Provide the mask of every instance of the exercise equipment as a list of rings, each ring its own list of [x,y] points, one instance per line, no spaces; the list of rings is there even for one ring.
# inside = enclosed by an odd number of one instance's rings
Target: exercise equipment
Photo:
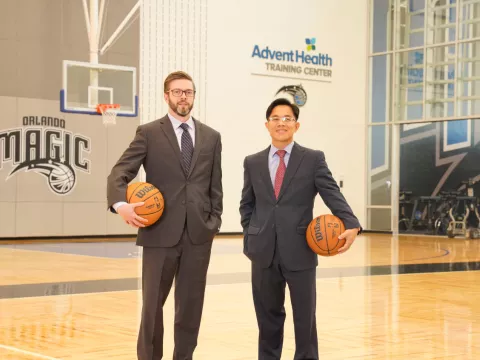
[[[413,196],[413,192],[404,190],[400,191],[399,196],[399,220],[398,227],[400,232],[405,233],[419,233],[429,235],[445,235],[451,238],[458,236],[474,239],[480,238],[480,199],[474,195],[474,184],[478,183],[480,179],[476,180],[472,178],[461,182],[459,186],[452,191],[441,191],[438,196]]]
[[[435,220],[435,211],[438,202],[442,200],[441,196],[419,196],[414,200],[414,204],[412,212],[409,226],[408,231],[422,231],[427,233],[425,234],[434,234],[435,232],[434,228]]]
[[[473,185],[477,182],[473,178],[461,182],[460,191],[456,192],[453,203],[450,207],[448,214],[449,214],[449,223],[447,229],[447,237],[452,238],[460,236],[472,239],[480,238],[480,228],[479,201],[474,195]]]
[[[399,196],[400,213],[399,220],[399,231],[404,231],[402,232],[409,230],[410,226],[410,219],[407,215],[407,206],[413,205],[413,202],[411,198],[412,192],[410,191],[400,191]]]
[[[437,209],[437,213],[438,215],[435,220],[434,224],[435,230],[435,235],[447,235],[447,230],[449,226],[451,218],[450,215],[450,211],[456,203],[456,199],[459,194],[458,190],[449,192],[443,190],[440,194],[442,201],[440,205]]]

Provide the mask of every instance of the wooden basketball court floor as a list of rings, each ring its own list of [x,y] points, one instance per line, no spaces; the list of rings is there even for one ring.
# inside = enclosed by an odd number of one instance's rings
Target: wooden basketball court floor
[[[348,253],[330,258],[321,258],[317,273],[317,317],[320,359],[480,359],[480,240],[450,239],[444,238],[366,234],[359,237]],[[0,359],[83,359],[136,359],[136,341],[141,307],[140,274],[141,248],[136,247],[132,239],[118,239],[106,241],[94,240],[83,241],[58,241],[0,242]],[[206,293],[204,312],[198,346],[193,359],[200,360],[255,360],[258,334],[251,293],[249,261],[242,254],[242,240],[238,237],[218,237],[214,243]],[[284,349],[282,359],[293,359],[294,337],[291,308],[287,289]],[[165,359],[170,359],[173,347],[173,291],[165,306]]]

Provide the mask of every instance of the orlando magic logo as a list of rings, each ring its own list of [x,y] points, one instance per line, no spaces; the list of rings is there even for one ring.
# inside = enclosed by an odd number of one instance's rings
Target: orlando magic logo
[[[307,100],[307,94],[302,85],[287,85],[289,86],[284,86],[279,89],[275,95],[276,96],[281,93],[286,93],[290,94],[293,98],[293,100],[297,106],[301,107],[304,106]]]
[[[75,186],[77,177],[75,170],[79,170],[86,173],[90,173],[90,162],[84,158],[84,152],[90,153],[90,139],[80,135],[64,130],[64,122],[54,122],[52,118],[42,117],[40,122],[38,117],[24,117],[23,125],[36,125],[38,126],[10,129],[0,132],[0,171],[4,162],[10,161],[14,167],[8,175],[7,180],[22,170],[26,172],[33,172],[44,176],[51,191],[59,195],[65,195],[71,192]]]
[[[25,169],[25,171],[33,171],[43,175],[47,178],[48,184],[51,190],[56,193],[62,195],[66,194],[73,189],[75,182],[75,174],[73,168],[68,164],[64,164],[60,162],[49,159],[39,159],[27,163],[25,162],[20,164],[11,171],[7,179],[20,170]]]

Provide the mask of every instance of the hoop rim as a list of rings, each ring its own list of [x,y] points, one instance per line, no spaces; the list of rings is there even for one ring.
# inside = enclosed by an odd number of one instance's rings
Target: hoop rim
[[[110,109],[118,109],[120,108],[120,104],[98,104],[96,109],[98,113],[99,113],[103,114],[105,110]]]

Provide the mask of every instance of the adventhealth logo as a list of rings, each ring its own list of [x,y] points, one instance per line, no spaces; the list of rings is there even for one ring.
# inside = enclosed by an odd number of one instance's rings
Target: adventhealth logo
[[[312,38],[310,39],[308,38],[304,41],[306,41],[307,47],[307,51],[312,51],[316,50],[315,44],[316,42],[316,38]]]
[[[316,54],[308,54],[304,51],[295,50],[283,51],[285,50],[270,49],[269,46],[262,48],[258,45],[254,45],[252,54],[252,58],[268,59],[272,60],[294,62],[304,64],[311,64],[332,67],[333,59],[327,54],[318,53]],[[307,45],[306,51],[315,51],[316,49],[315,42],[316,44],[316,38],[306,38],[305,42]]]

